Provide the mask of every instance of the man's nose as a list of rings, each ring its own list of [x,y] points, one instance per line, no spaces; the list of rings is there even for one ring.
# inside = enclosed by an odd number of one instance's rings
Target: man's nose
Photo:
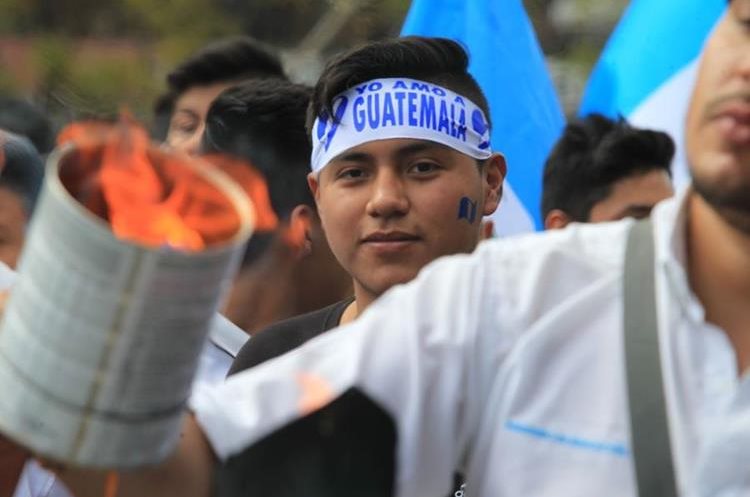
[[[403,215],[411,208],[406,186],[403,180],[398,173],[388,170],[380,170],[374,180],[371,195],[367,205],[367,214],[376,217],[390,217]]]

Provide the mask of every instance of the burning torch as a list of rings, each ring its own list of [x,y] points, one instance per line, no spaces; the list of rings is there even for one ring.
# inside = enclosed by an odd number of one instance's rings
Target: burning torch
[[[61,135],[61,145],[49,159],[44,185],[19,266],[19,274],[0,326],[0,430],[33,451],[54,460],[90,467],[125,468],[156,463],[168,455],[179,437],[180,423],[209,324],[234,273],[245,242],[254,229],[272,229],[276,223],[262,178],[250,168],[225,159],[218,164],[170,153],[152,145],[143,129],[125,120],[113,125],[75,124]]]

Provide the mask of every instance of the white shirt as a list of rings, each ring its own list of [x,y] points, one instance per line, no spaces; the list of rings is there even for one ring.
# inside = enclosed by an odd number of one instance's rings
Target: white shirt
[[[193,385],[194,390],[200,384],[212,384],[223,382],[237,354],[249,337],[249,335],[221,314],[216,314],[209,333],[209,337],[200,356],[198,370]]]
[[[199,360],[199,367],[193,383],[193,389],[200,385],[209,385],[218,383],[224,380],[236,355],[248,337],[244,331],[232,323],[222,315],[216,314],[210,330],[209,335]],[[54,474],[42,468],[33,460],[28,461],[21,476],[13,497],[72,497],[65,486],[56,478]],[[0,267],[0,288],[8,288],[13,278],[7,279],[8,285],[3,285],[7,271],[14,275],[9,269]]]
[[[595,496],[635,496],[622,344],[622,270],[626,236],[630,221],[600,225],[574,225],[565,230],[483,243],[473,255],[451,257],[431,265],[411,284],[392,289],[354,323],[326,334],[281,357],[234,376],[218,387],[197,390],[190,404],[219,458],[225,459],[300,415],[299,404],[305,390],[298,381],[300,373],[317,376],[334,396],[355,385],[391,414],[398,430],[396,495],[403,497],[446,494],[454,467],[465,471],[468,495],[501,497],[534,496],[576,497]],[[733,350],[724,332],[705,322],[702,307],[689,288],[685,267],[685,193],[655,208],[656,277],[662,363],[678,489],[682,495],[750,496],[750,383],[738,381]]]

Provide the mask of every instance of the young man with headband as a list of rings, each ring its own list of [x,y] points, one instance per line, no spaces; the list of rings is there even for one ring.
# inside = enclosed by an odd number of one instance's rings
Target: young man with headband
[[[480,239],[481,219],[496,210],[506,166],[501,155],[491,151],[489,142],[488,105],[480,88],[466,70],[468,59],[462,48],[452,40],[415,38],[369,44],[332,59],[321,76],[313,94],[307,127],[313,139],[312,168],[308,179],[329,244],[340,263],[353,278],[355,296],[325,308],[272,325],[244,345],[232,368],[232,373],[252,367],[284,353],[330,329],[354,320],[379,296],[394,285],[412,280],[423,266],[440,256],[473,251]]]

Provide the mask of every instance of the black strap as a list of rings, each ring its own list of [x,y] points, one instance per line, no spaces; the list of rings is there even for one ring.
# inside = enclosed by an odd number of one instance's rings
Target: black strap
[[[666,410],[659,347],[654,274],[655,266],[653,233],[651,221],[640,221],[633,224],[628,236],[624,270],[624,344],[630,416],[632,454],[636,474],[639,497],[677,497]]]

